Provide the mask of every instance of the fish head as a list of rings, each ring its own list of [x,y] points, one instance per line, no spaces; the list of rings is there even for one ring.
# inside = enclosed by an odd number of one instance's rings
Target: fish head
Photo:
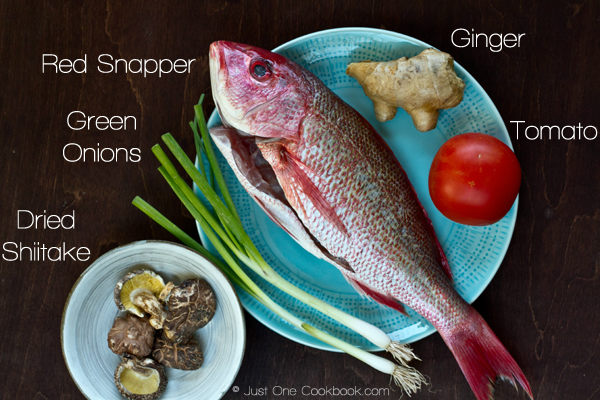
[[[295,63],[280,55],[258,47],[226,41],[217,41],[210,44],[209,61],[211,87],[214,100],[224,125],[232,127],[245,134],[268,138],[280,138],[293,139],[298,137],[300,126],[311,100],[313,92],[309,73]]]

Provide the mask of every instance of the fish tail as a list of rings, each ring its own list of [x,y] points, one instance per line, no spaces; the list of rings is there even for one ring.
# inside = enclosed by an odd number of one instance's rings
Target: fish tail
[[[464,323],[459,323],[460,328],[454,327],[448,332],[440,331],[444,340],[454,355],[473,392],[478,400],[486,400],[493,399],[493,384],[498,378],[508,381],[517,389],[517,383],[524,389],[531,399],[533,399],[531,388],[523,372],[481,316],[471,308]]]

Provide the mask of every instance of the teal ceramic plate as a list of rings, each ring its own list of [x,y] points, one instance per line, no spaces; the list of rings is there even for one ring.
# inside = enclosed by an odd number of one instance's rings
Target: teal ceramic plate
[[[449,137],[466,132],[482,132],[493,136],[511,146],[506,128],[492,101],[471,75],[456,62],[455,69],[466,85],[463,101],[455,108],[441,111],[436,130],[425,133],[416,130],[409,115],[400,109],[392,121],[381,123],[375,119],[372,104],[356,81],[345,74],[347,63],[365,60],[392,60],[403,56],[410,57],[431,46],[405,35],[377,29],[359,28],[342,28],[313,33],[293,40],[274,49],[312,72],[345,101],[365,116],[387,142],[405,169],[433,223],[434,227],[448,258],[454,275],[456,290],[469,302],[474,301],[488,284],[496,272],[508,247],[516,220],[517,202],[503,219],[494,225],[483,227],[471,227],[454,223],[444,217],[434,206],[428,193],[427,182],[430,165],[437,150]],[[312,294],[364,320],[371,322],[390,334],[392,338],[405,342],[414,342],[434,332],[434,328],[424,319],[411,310],[408,317],[357,294],[334,267],[308,253],[270,219],[248,195],[238,182],[225,160],[220,158],[221,167],[246,230],[265,258],[283,277]],[[353,332],[257,278],[257,282],[273,299],[297,315],[349,342],[370,350],[375,350],[372,345]],[[282,320],[241,290],[237,290],[240,300],[248,312],[265,325],[282,335],[300,343],[318,348],[332,350],[329,346],[296,329]],[[218,114],[213,112],[208,122],[209,126],[219,125],[220,121]],[[200,230],[201,239],[206,243],[206,238]]]

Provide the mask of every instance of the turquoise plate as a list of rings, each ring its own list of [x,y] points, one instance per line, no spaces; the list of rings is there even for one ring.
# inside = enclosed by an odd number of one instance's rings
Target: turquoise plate
[[[436,130],[425,133],[416,130],[409,115],[400,109],[392,121],[381,123],[375,119],[372,104],[356,81],[345,74],[347,63],[365,60],[392,60],[403,56],[410,57],[431,46],[405,35],[383,30],[364,28],[343,28],[318,32],[295,39],[280,46],[273,50],[293,60],[311,71],[339,96],[362,114],[385,139],[405,169],[433,223],[436,232],[449,260],[454,276],[456,289],[467,301],[472,302],[479,296],[495,274],[509,245],[517,215],[517,201],[503,219],[494,225],[479,227],[461,225],[446,219],[433,205],[427,187],[428,173],[433,157],[441,145],[453,135],[468,132],[482,132],[493,136],[512,146],[505,126],[495,106],[482,88],[468,72],[455,62],[455,69],[466,84],[463,101],[455,108],[441,111]],[[404,342],[414,342],[432,333],[436,330],[423,318],[410,309],[409,317],[359,295],[332,265],[313,256],[301,247],[266,215],[245,192],[224,159],[220,158],[220,164],[245,228],[264,257],[283,277],[310,293],[388,332],[392,338]],[[256,277],[257,284],[277,302],[298,316],[349,342],[369,350],[377,350],[371,344],[355,333],[309,307],[301,303]],[[239,297],[246,310],[263,324],[291,340],[320,349],[335,350],[288,324],[244,292],[238,289]],[[220,124],[219,117],[215,110],[208,121],[209,127]],[[215,251],[207,242],[205,235],[200,231],[201,238],[210,250]]]

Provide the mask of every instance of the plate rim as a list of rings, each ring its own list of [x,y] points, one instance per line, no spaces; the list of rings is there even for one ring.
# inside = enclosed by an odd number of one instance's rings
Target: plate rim
[[[60,330],[61,351],[64,363],[71,378],[82,395],[89,400],[95,400],[86,394],[73,374],[66,355],[64,337],[65,319],[68,308],[71,302],[73,293],[85,275],[87,275],[99,260],[127,247],[132,247],[147,244],[152,245],[157,244],[171,246],[176,246],[194,253],[199,256],[207,262],[214,268],[216,272],[222,276],[224,280],[231,289],[235,295],[235,301],[231,301],[238,306],[236,308],[240,313],[242,331],[241,355],[237,366],[231,380],[220,395],[221,398],[229,389],[233,384],[241,368],[246,350],[247,344],[247,330],[244,312],[245,307],[243,306],[238,294],[236,288],[233,284],[218,267],[200,253],[193,249],[179,243],[166,240],[150,239],[135,241],[120,245],[102,254],[89,264],[87,268],[80,274],[72,286],[66,298],[61,317]]]
[[[436,47],[413,37],[400,33],[384,29],[368,27],[358,27],[347,27],[333,28],[317,31],[300,36],[285,42],[272,49],[273,53],[284,50],[300,42],[313,38],[331,34],[358,33],[378,34],[395,38],[427,48],[436,48]],[[334,352],[342,352],[316,339],[312,341],[305,340],[303,336],[294,335],[294,332],[303,333],[296,330],[287,331],[278,324],[274,324],[271,320],[260,315],[258,311],[251,308],[242,301],[242,307],[263,325],[280,335],[297,343],[314,348]],[[492,267],[488,278],[483,280],[478,290],[474,291],[474,296],[466,301],[471,305],[483,293],[497,273],[505,257],[513,237],[518,212],[519,194],[511,207],[514,211],[507,230],[507,239],[499,252],[499,261]],[[459,63],[454,58],[454,64],[462,74],[466,76],[479,92],[489,105],[492,114],[501,124],[501,131],[507,138],[509,148],[514,151],[513,145],[504,120],[491,98],[478,81]],[[407,343],[414,343],[436,332],[435,327],[431,326],[426,330],[414,336]],[[199,224],[195,222],[202,245],[206,245],[206,238]],[[215,107],[207,120],[207,125],[211,125],[218,113]],[[363,348],[368,351],[384,351],[374,345]],[[194,190],[198,190],[195,183]]]

